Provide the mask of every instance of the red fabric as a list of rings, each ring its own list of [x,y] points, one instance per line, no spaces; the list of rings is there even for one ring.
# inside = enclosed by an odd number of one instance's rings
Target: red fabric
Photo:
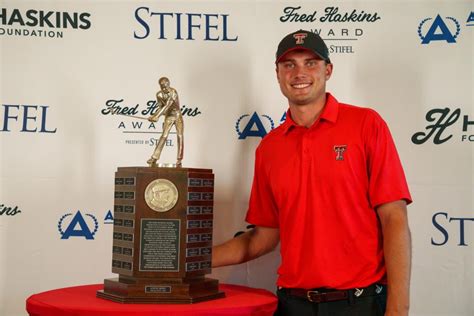
[[[282,262],[279,270],[278,286],[293,288],[314,288],[323,287],[341,289],[364,287],[384,279],[386,272],[383,257],[381,228],[376,215],[375,207],[381,204],[403,199],[410,203],[411,199],[401,164],[387,125],[375,111],[340,103],[328,93],[327,102],[319,119],[309,128],[296,125],[288,111],[286,122],[266,136],[257,148],[254,180],[246,221],[259,226],[280,228]],[[336,147],[347,146],[342,154],[343,160],[337,160]]]
[[[228,315],[272,315],[276,308],[277,302],[275,295],[268,291],[261,289],[255,289],[242,286],[221,284],[219,289],[225,293],[225,298],[192,304],[179,305],[165,304],[122,304],[99,298],[96,298],[96,291],[102,289],[104,285],[89,285],[65,288],[45,292],[33,295],[28,298],[26,304],[26,310],[30,315],[41,316],[63,316],[67,315],[82,316],[105,316],[109,315],[132,316],[182,315],[205,316]]]

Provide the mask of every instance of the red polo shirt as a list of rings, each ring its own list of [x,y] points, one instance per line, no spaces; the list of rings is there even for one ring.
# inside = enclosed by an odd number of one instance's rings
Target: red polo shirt
[[[381,204],[403,199],[410,203],[411,198],[398,154],[386,123],[375,111],[340,103],[328,92],[326,104],[318,120],[309,128],[295,125],[288,110],[286,122],[269,133],[262,141],[256,151],[255,172],[249,207],[246,220],[253,225],[280,228],[281,256],[282,260],[277,285],[289,288],[313,288],[324,287],[338,289],[362,287],[381,281],[385,282],[386,272],[383,256],[382,232],[375,208]]]

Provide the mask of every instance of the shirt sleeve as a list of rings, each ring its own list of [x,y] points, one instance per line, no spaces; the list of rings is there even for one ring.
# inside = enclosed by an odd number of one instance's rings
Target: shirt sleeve
[[[258,226],[277,228],[279,227],[279,221],[277,208],[271,190],[262,157],[261,147],[259,146],[256,151],[254,174],[254,176],[248,209],[246,217],[246,221],[251,224]]]
[[[394,142],[388,127],[384,120],[376,112],[371,110],[366,117],[364,124],[364,134],[366,146],[368,175],[369,179],[369,201],[374,208],[382,204],[404,199],[409,205],[412,201],[408,187],[402,165]]]

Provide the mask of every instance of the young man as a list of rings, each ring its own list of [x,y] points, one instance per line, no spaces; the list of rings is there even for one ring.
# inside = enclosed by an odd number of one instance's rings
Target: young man
[[[257,227],[213,249],[213,267],[245,262],[270,252],[281,242],[281,265],[278,270],[278,308],[275,315],[388,315],[408,315],[411,245],[406,206],[411,200],[401,163],[387,125],[375,111],[340,103],[326,91],[326,82],[330,79],[333,69],[325,42],[316,34],[301,30],[286,36],[279,44],[276,56],[276,72],[281,91],[289,103],[286,122],[267,135],[256,150],[255,173],[246,221]]]

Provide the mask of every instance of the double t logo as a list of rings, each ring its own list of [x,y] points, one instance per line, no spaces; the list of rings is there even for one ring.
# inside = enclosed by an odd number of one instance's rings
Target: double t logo
[[[344,152],[346,151],[347,147],[347,145],[335,145],[334,148],[335,153],[336,151],[336,156],[335,160],[338,161],[343,161],[344,159]]]
[[[298,34],[294,34],[293,36],[296,40],[296,44],[302,44],[304,43],[304,39],[308,36],[307,35],[306,33],[296,33]]]

